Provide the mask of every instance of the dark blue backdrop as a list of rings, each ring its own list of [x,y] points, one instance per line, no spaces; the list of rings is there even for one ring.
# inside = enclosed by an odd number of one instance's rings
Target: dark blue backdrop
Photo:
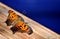
[[[23,13],[25,15],[38,22],[48,28],[49,28],[55,32],[59,34],[60,34],[60,1],[58,0],[1,0],[1,2],[2,2],[16,10]]]

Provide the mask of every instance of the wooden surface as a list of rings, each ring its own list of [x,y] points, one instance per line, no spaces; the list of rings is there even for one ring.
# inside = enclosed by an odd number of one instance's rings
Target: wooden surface
[[[56,33],[47,28],[40,24],[34,21],[20,13],[14,10],[1,3],[0,4],[0,39],[60,39],[60,36]],[[24,19],[33,30],[33,34],[29,35],[25,33],[16,32],[15,34],[12,34],[12,31],[10,30],[10,26],[7,26],[6,23],[4,23],[6,20],[8,15],[7,11],[8,13],[8,10],[13,10],[15,12],[17,12],[15,13],[23,17]]]

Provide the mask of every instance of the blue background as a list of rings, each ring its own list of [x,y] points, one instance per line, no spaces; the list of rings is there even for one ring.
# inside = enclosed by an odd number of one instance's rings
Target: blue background
[[[23,12],[21,13],[36,21],[48,28],[59,34],[60,34],[60,0],[1,0],[1,2],[2,2],[14,9],[20,12]]]

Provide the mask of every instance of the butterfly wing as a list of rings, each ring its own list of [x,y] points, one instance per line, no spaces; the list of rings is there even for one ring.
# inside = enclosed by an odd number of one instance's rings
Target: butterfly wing
[[[29,35],[33,33],[33,32],[30,26],[27,25],[23,22],[21,21],[17,23],[16,22],[15,27],[14,25],[11,29],[13,32],[14,33],[18,31],[22,33],[26,32],[26,33],[30,34]]]
[[[30,26],[29,26],[25,23],[23,18],[22,17],[18,15],[14,12],[11,10],[9,10],[8,13],[9,13],[8,17],[6,21],[6,23],[8,26],[13,25],[10,29],[12,30],[13,34],[18,31],[23,32],[21,33],[25,32],[29,34],[32,34],[33,32]]]

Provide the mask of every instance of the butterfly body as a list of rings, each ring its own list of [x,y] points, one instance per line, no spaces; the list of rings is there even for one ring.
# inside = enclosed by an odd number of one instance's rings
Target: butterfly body
[[[6,21],[6,23],[8,26],[12,25],[11,29],[13,32],[13,34],[18,31],[19,32],[25,33],[23,32],[25,32],[29,34],[32,34],[33,32],[30,26],[27,25],[24,21],[22,17],[18,15],[14,12],[10,10],[9,10],[8,14],[9,13],[8,17]]]

